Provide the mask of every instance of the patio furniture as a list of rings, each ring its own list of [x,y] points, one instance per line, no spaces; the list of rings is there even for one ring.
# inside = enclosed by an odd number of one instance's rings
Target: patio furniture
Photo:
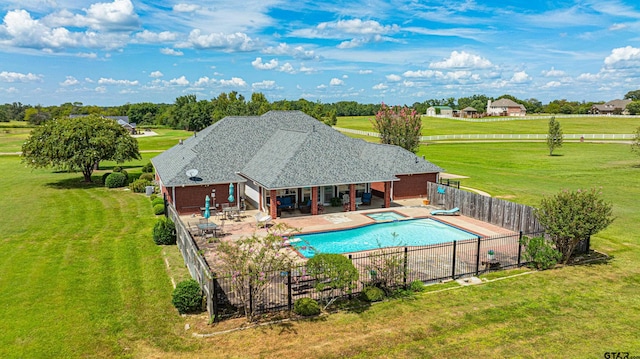
[[[262,212],[258,212],[255,216],[257,224],[258,225],[262,225],[266,227],[270,222],[271,222],[272,218],[271,216]]]
[[[368,192],[370,193],[363,193],[361,199],[362,203],[360,204],[365,205],[371,205],[372,195],[372,193]]]
[[[283,210],[291,211],[295,209],[294,199],[293,196],[285,196],[283,197],[277,197],[277,207],[279,210]]]
[[[213,233],[215,236],[218,226],[218,225],[205,219],[200,219],[198,224],[197,226],[200,231],[201,231],[202,235],[206,235],[208,233]]]
[[[301,213],[303,213],[307,214],[311,213],[311,208],[312,202],[313,201],[309,200],[305,203],[302,203],[298,206]]]
[[[431,212],[431,215],[460,215],[460,209],[457,207],[456,207],[449,210],[435,210]]]

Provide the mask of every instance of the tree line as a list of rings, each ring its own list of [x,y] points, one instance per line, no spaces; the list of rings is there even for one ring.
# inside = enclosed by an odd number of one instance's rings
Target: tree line
[[[362,104],[355,101],[342,101],[331,103],[312,102],[302,98],[297,100],[282,100],[269,102],[263,93],[253,93],[249,99],[235,91],[223,93],[210,100],[198,100],[194,94],[177,97],[173,104],[145,102],[108,107],[85,105],[80,102],[67,103],[57,106],[25,105],[19,102],[0,104],[0,122],[17,121],[26,121],[35,126],[51,119],[79,115],[99,114],[105,116],[129,116],[129,121],[138,125],[162,126],[193,131],[198,131],[226,116],[249,116],[260,115],[271,110],[300,110],[329,125],[335,125],[338,116],[373,116],[381,110],[381,104]],[[406,105],[422,115],[432,106],[448,106],[454,109],[461,110],[467,107],[472,107],[481,113],[485,112],[488,100],[494,101],[501,98],[507,98],[524,106],[528,113],[573,114],[587,114],[593,105],[601,102],[569,101],[565,99],[554,100],[545,105],[540,101],[534,98],[523,100],[507,94],[495,98],[481,95],[456,98],[431,99]],[[640,114],[640,90],[628,92],[624,98],[634,100],[627,108],[633,114]]]

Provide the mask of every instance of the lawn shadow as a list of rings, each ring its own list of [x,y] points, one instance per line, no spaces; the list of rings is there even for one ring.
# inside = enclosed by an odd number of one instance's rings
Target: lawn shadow
[[[57,182],[50,182],[44,185],[51,188],[62,189],[87,189],[92,188],[105,187],[104,186],[99,178],[92,178],[92,182],[85,182],[81,174],[79,177],[69,178],[64,179]]]
[[[588,253],[579,254],[571,256],[571,258],[568,264],[574,266],[572,265],[590,266],[608,264],[614,259],[614,257],[591,249]]]

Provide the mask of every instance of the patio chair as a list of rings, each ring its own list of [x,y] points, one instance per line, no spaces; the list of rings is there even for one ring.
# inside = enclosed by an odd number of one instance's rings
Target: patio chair
[[[262,212],[258,212],[255,216],[256,220],[258,226],[262,225],[266,227],[270,222],[271,222],[272,218],[271,216]]]
[[[431,215],[460,215],[460,209],[457,207],[456,207],[449,210],[435,210],[431,212]]]
[[[362,203],[360,204],[365,205],[371,205],[372,195],[372,193],[368,192],[370,193],[363,193],[361,199]]]

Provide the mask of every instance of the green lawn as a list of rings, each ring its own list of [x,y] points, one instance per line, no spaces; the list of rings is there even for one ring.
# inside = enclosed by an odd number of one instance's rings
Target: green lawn
[[[548,134],[548,119],[530,120],[518,120],[491,122],[469,122],[444,118],[437,118],[422,116],[422,136],[460,134]],[[557,118],[565,134],[632,134],[636,128],[640,127],[640,117],[619,118],[605,117]],[[336,126],[367,131],[374,131],[370,121],[375,116],[357,116],[355,117],[339,117]]]
[[[0,156],[1,227],[0,259],[0,358],[102,357],[271,357],[294,358],[317,357],[525,357],[529,358],[602,357],[605,351],[627,351],[640,356],[637,328],[640,321],[640,209],[640,157],[630,152],[628,145],[612,144],[568,143],[551,157],[543,143],[477,143],[424,145],[418,153],[450,172],[468,176],[461,185],[483,189],[491,194],[535,206],[542,197],[566,188],[574,189],[601,186],[605,198],[613,203],[616,219],[609,229],[593,237],[593,247],[614,256],[608,264],[561,268],[468,287],[439,291],[434,286],[416,299],[385,302],[361,312],[342,312],[322,319],[280,324],[201,339],[192,338],[191,332],[218,331],[223,326],[207,327],[206,316],[181,318],[169,303],[172,289],[164,258],[170,263],[172,278],[185,278],[185,271],[174,247],[157,247],[150,237],[155,220],[149,200],[143,195],[81,183],[81,175],[25,168],[17,156]],[[143,160],[123,166],[133,174],[156,153],[143,153]],[[166,135],[167,145],[185,132]],[[146,149],[161,149],[149,139]],[[108,171],[115,164],[106,162],[100,166]],[[193,325],[191,331],[184,331],[185,322]]]

